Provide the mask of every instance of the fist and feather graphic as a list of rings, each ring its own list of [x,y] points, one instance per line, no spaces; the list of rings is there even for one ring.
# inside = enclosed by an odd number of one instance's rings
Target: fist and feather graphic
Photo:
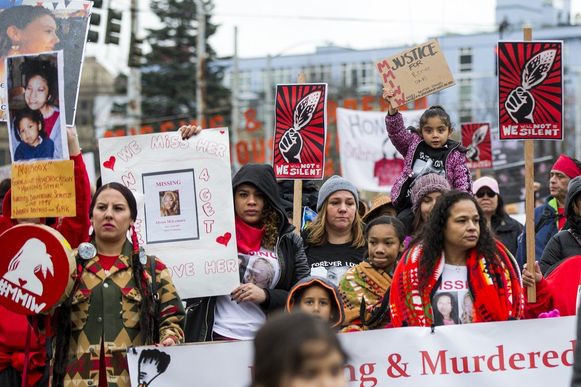
[[[312,119],[321,95],[321,91],[316,91],[305,96],[296,106],[293,113],[293,126],[285,131],[280,140],[278,145],[280,153],[287,164],[288,163],[301,163],[301,153],[303,148],[304,142],[300,132]]]

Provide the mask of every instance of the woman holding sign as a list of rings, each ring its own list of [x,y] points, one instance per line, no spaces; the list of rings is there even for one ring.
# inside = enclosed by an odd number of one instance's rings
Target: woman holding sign
[[[70,127],[66,130],[70,157],[74,164],[76,216],[57,219],[12,219],[11,193],[10,189],[3,199],[2,214],[0,218],[0,234],[19,223],[41,223],[50,225],[62,234],[73,248],[77,246],[86,239],[90,225],[89,221],[90,189],[88,176],[81,152],[75,127]],[[21,386],[21,376],[26,348],[26,337],[29,323],[24,315],[16,314],[0,306],[0,386],[15,387]],[[38,335],[33,331],[31,336],[30,359],[26,386],[46,386],[46,380],[42,381],[46,361],[45,338],[42,334]]]
[[[419,241],[405,252],[395,271],[391,288],[390,305],[393,325],[397,327],[402,326],[432,326],[438,323],[435,318],[434,303],[439,293],[447,293],[457,300],[464,300],[468,293],[474,302],[470,306],[472,316],[463,320],[477,322],[502,321],[522,318],[524,311],[524,299],[519,272],[514,259],[502,243],[495,242],[488,228],[482,211],[471,194],[457,191],[448,191],[438,200],[426,225]],[[469,303],[462,302],[457,309],[449,308],[455,314],[448,317],[452,321],[460,321]]]
[[[148,255],[139,247],[138,240],[133,224],[137,216],[137,206],[135,198],[129,189],[118,183],[110,183],[100,187],[93,197],[89,210],[93,231],[91,243],[84,243],[79,247],[78,258],[81,270],[71,295],[57,311],[55,323],[56,343],[53,386],[99,385],[130,386],[127,368],[126,353],[128,347],[151,344],[174,345],[183,341],[183,307],[172,282],[169,271],[161,261]],[[131,242],[126,236],[131,231]]]
[[[289,291],[298,281],[309,274],[302,239],[296,234],[285,213],[278,191],[278,187],[272,166],[264,164],[250,164],[242,167],[233,179],[236,240],[240,266],[241,284],[228,295],[202,298],[188,300],[186,331],[187,342],[222,340],[240,340],[251,339],[264,323],[268,314],[285,306]]]

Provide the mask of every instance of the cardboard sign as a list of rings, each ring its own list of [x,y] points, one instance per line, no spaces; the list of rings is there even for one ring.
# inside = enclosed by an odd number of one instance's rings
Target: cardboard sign
[[[158,256],[172,272],[173,281],[181,297],[186,298],[229,294],[240,282],[235,233],[228,128],[205,129],[200,134],[184,141],[177,132],[99,139],[102,180],[104,184],[113,181],[119,182],[132,190],[137,199],[138,211],[135,227],[141,245],[145,245],[146,253]]]
[[[399,53],[386,59],[376,62],[376,67],[381,77],[384,86],[393,90],[395,94],[391,101],[392,105],[399,106],[449,87],[455,84],[452,74],[437,40],[431,40],[425,43]]]
[[[69,160],[51,161],[12,164],[12,194],[11,198],[12,212],[12,218],[36,218],[76,216],[75,188],[74,183],[74,162]]]
[[[0,236],[0,288],[0,304],[13,312],[20,314],[33,315],[46,312],[59,303],[69,294],[73,286],[73,275],[75,271],[75,260],[73,256],[71,247],[61,234],[49,227],[44,225],[23,224],[10,228]]]
[[[286,179],[323,179],[324,167],[326,128],[326,108],[327,84],[293,84],[291,85],[277,85],[275,116],[276,120],[276,126],[274,138],[274,168],[276,177]]]
[[[8,102],[8,134],[13,162],[51,159],[68,161],[69,157],[65,118],[63,59],[62,51],[48,53],[8,57],[6,61],[6,69],[8,80],[9,97]],[[45,109],[49,114],[46,118],[42,112]]]
[[[444,326],[436,327],[433,333],[430,328],[413,327],[377,330],[339,334],[338,337],[348,355],[348,363],[344,369],[348,386],[408,387],[525,386],[529,387],[568,386],[571,379],[574,357],[576,317],[568,317]],[[183,385],[183,380],[191,380],[192,385],[206,386],[241,387],[250,385],[253,359],[253,341],[237,341],[163,347],[141,347],[128,351],[128,365],[132,386],[146,385],[156,387]]]
[[[492,168],[491,134],[490,123],[467,123],[461,125],[462,145],[468,149],[466,155],[468,168],[473,169],[483,169]]]
[[[561,140],[563,136],[563,81],[562,58],[562,41],[535,41],[533,42],[499,42],[498,51],[499,109],[500,139],[544,139]]]
[[[342,176],[354,184],[358,189],[376,192],[388,192],[403,170],[404,164],[403,158],[395,148],[389,139],[385,127],[385,112],[361,111],[337,108],[337,129],[341,148],[340,156]],[[415,110],[411,111],[401,111],[406,127],[411,125],[417,127],[422,110]]]
[[[75,110],[80,82],[80,77],[83,61],[92,5],[93,1],[59,0],[51,1],[33,0],[23,0],[19,1],[6,1],[0,2],[0,12],[6,16],[0,19],[6,23],[0,22],[0,28],[3,32],[13,25],[21,26],[24,20],[32,20],[32,22],[43,23],[39,28],[35,27],[22,30],[21,40],[17,42],[7,41],[8,51],[0,55],[0,63],[3,63],[6,57],[15,55],[39,53],[62,49],[64,53],[65,83],[65,100],[68,107],[66,114],[66,125],[74,125]],[[7,98],[6,77],[4,66],[0,64],[0,121],[6,121]],[[37,32],[42,28],[42,34]]]

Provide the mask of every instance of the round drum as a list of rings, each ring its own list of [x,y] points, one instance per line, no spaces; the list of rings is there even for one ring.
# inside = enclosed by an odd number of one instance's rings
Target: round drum
[[[19,314],[32,315],[45,313],[55,306],[59,305],[70,293],[74,284],[76,269],[75,261],[72,250],[69,244],[61,234],[52,228],[44,225],[28,224],[23,224],[12,227],[0,235],[0,297],[0,304],[12,311]]]

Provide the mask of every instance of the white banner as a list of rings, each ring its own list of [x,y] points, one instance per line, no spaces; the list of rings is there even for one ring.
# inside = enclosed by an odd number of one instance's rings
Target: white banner
[[[135,227],[142,245],[146,245],[146,252],[159,257],[170,269],[179,294],[183,298],[228,294],[239,284],[239,273],[235,233],[228,128],[206,130],[184,142],[177,132],[99,139],[99,146],[103,184],[113,181],[119,182],[131,189],[137,198],[138,214]]]
[[[341,334],[340,339],[350,358],[345,371],[350,386],[407,386],[454,387],[479,386],[525,386],[529,387],[568,386],[571,379],[574,353],[576,316],[570,317],[437,327],[433,334],[429,328],[399,328]],[[188,385],[232,387],[241,387],[250,385],[253,356],[252,341],[193,344],[171,347],[142,347],[128,350],[128,361],[132,387],[155,378],[148,386],[156,387]],[[158,367],[163,356],[166,367]],[[150,349],[141,356],[142,351]]]
[[[358,189],[379,192],[385,192],[390,191],[393,184],[403,169],[403,158],[396,150],[388,138],[385,123],[386,112],[366,111],[360,111],[337,108],[337,127],[340,145],[340,157],[342,176],[354,184]],[[412,125],[416,128],[423,110],[414,110],[412,111],[402,111],[405,127]]]

